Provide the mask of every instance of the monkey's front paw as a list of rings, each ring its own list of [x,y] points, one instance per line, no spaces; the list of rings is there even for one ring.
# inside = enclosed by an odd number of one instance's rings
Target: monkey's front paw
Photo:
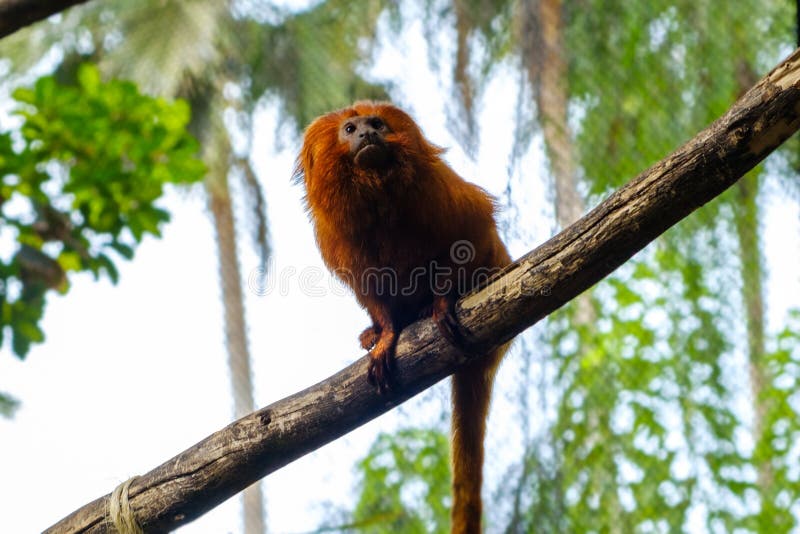
[[[397,335],[393,330],[383,329],[378,337],[378,340],[369,352],[369,366],[367,370],[367,378],[370,384],[377,387],[379,393],[384,393],[391,388],[392,376],[392,369],[394,362],[394,351],[397,344]]]
[[[439,296],[434,299],[432,314],[432,318],[436,324],[441,335],[452,345],[467,355],[471,353],[462,333],[455,312],[455,298],[451,296]]]
[[[373,325],[364,330],[359,336],[359,340],[361,347],[365,350],[369,350],[373,348],[377,342],[380,335],[380,331],[378,327]]]
[[[387,330],[383,330],[373,348],[369,353],[368,379],[370,383],[378,388],[379,393],[383,393],[390,389],[392,378],[392,370],[397,336],[393,331]]]

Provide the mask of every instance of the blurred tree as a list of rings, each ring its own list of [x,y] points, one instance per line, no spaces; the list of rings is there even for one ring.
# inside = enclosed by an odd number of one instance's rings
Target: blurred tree
[[[549,320],[550,368],[555,381],[546,388],[547,405],[537,417],[555,411],[555,419],[527,449],[526,457],[510,468],[517,485],[498,492],[516,503],[508,517],[490,517],[513,533],[548,526],[554,531],[679,531],[700,516],[708,531],[752,530],[788,532],[799,525],[792,508],[800,496],[800,478],[786,467],[795,463],[797,451],[785,445],[800,438],[796,400],[789,400],[784,382],[795,376],[798,354],[785,348],[798,324],[789,321],[779,340],[767,338],[764,315],[761,201],[765,173],[763,165],[721,198],[678,226],[585,298],[579,299]],[[454,133],[470,153],[477,142],[475,123],[482,90],[500,65],[514,64],[524,75],[520,94],[532,94],[535,106],[519,105],[516,145],[526,147],[540,133],[548,156],[557,226],[564,227],[584,211],[584,206],[622,184],[715,118],[791,45],[793,34],[793,3],[746,1],[722,8],[713,1],[612,2],[587,0],[457,0],[450,2],[423,0],[433,66],[450,65],[453,97],[449,114]],[[449,61],[442,61],[437,42],[447,27],[456,43]],[[785,165],[770,176],[792,176]],[[512,150],[515,165],[523,149]],[[770,160],[780,165],[786,153]]]
[[[365,458],[358,464],[360,494],[352,510],[341,510],[333,514],[318,531],[365,531],[377,534],[445,532],[450,529],[449,441],[447,435],[435,430],[421,429],[402,429],[390,434],[382,433],[376,439]]]
[[[112,3],[91,3],[63,14],[60,21],[19,32],[3,43],[5,55],[14,61],[16,71],[24,71],[50,52],[57,51],[62,68],[67,70],[76,57],[96,60],[105,73],[135,81],[146,91],[160,95],[181,96],[190,101],[193,113],[190,127],[200,141],[207,168],[206,190],[216,234],[235,418],[254,410],[252,375],[244,315],[244,301],[229,177],[243,180],[249,232],[253,235],[264,268],[269,252],[264,197],[249,157],[252,146],[253,115],[262,96],[275,96],[282,119],[290,121],[295,128],[307,124],[314,116],[345,105],[357,98],[383,97],[386,92],[355,74],[358,62],[370,54],[376,20],[384,8],[385,1],[364,2],[359,10],[343,0],[324,1],[305,11],[293,12],[276,8],[272,3],[258,0],[222,2],[214,0],[175,2],[126,0]],[[244,491],[245,533],[259,533],[265,531],[263,501],[259,484]]]
[[[763,267],[757,197],[763,175],[763,166],[736,185],[732,191],[666,236],[658,250],[639,259],[653,269],[652,273],[632,273],[636,280],[619,276],[616,291],[618,305],[602,304],[611,323],[614,337],[637,335],[639,341],[619,349],[640,345],[634,351],[668,365],[648,381],[639,366],[626,370],[638,378],[637,383],[627,387],[621,376],[616,390],[641,397],[634,402],[621,397],[616,409],[628,405],[645,417],[635,417],[631,437],[648,434],[664,442],[655,450],[676,454],[662,474],[659,501],[649,501],[654,510],[674,510],[666,520],[677,529],[687,524],[692,507],[706,507],[708,530],[753,526],[753,510],[746,506],[758,494],[763,513],[776,496],[767,464],[752,454],[737,437],[747,430],[747,416],[735,403],[752,402],[753,419],[749,429],[755,442],[761,440],[764,414],[775,387],[765,381],[761,361],[765,351],[762,285]],[[712,2],[665,2],[643,6],[598,4],[594,9],[568,4],[563,8],[569,22],[566,37],[570,57],[569,86],[576,108],[585,113],[576,140],[590,191],[601,195],[658,158],[722,112],[791,41],[790,14],[786,2],[739,2],[732,10],[718,11]],[[618,320],[623,310],[619,295],[632,289],[639,295],[648,295],[645,285],[673,280],[672,287],[652,303],[645,297],[638,309],[627,312],[645,327],[650,343]],[[645,494],[652,492],[654,456],[634,462],[649,480],[633,483],[634,501],[643,509]],[[683,445],[671,445],[669,439],[675,430],[666,413],[681,413]],[[742,381],[735,371],[750,368],[750,399],[742,399]],[[758,532],[782,524],[772,519],[758,526]],[[667,312],[667,321],[657,320],[653,314],[659,308]],[[675,476],[686,463],[692,466],[684,476]],[[636,520],[632,525],[641,525],[645,517],[626,513]],[[751,465],[759,472],[755,481],[748,474]],[[667,329],[671,331],[661,348],[658,342]],[[618,464],[621,456],[615,453],[608,465]],[[575,416],[574,410],[566,409],[564,421]],[[653,409],[664,400],[675,406]],[[641,454],[642,444],[628,458]],[[796,488],[786,487],[790,495],[796,495]],[[773,460],[782,454],[774,449]]]
[[[135,247],[146,234],[160,236],[160,225],[169,219],[169,213],[156,205],[167,183],[187,184],[201,180],[206,169],[198,158],[199,144],[185,131],[191,115],[185,101],[168,102],[140,94],[132,83],[114,82],[102,83],[96,68],[85,64],[76,70],[75,84],[61,84],[51,75],[39,79],[33,88],[18,88],[13,95],[18,105],[14,113],[22,119],[20,128],[0,133],[0,218],[4,233],[13,244],[9,258],[0,261],[0,344],[8,332],[13,352],[24,359],[32,344],[45,340],[40,325],[48,291],[68,292],[70,272],[91,272],[96,278],[105,273],[114,283],[119,276],[110,250],[127,260],[133,257]],[[15,403],[7,396],[0,395],[0,412],[9,415]]]

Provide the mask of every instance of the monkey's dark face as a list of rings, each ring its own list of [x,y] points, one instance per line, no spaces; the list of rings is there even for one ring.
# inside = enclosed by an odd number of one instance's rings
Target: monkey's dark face
[[[386,135],[391,133],[390,127],[380,117],[373,115],[367,116],[354,116],[342,121],[339,132],[339,141],[348,145],[350,155],[357,166],[366,169],[379,169],[385,167],[390,162],[391,150],[386,141]]]

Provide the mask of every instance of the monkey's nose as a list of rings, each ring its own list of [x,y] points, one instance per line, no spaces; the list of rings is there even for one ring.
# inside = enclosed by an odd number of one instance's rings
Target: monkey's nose
[[[374,129],[370,128],[363,128],[359,133],[359,138],[363,140],[363,143],[367,143],[371,144],[379,142],[380,138],[378,134]]]

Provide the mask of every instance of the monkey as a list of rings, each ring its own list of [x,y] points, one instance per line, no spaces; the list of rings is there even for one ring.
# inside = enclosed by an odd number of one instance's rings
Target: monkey
[[[429,142],[410,115],[388,102],[359,101],[351,106],[316,118],[306,129],[294,173],[295,179],[305,185],[305,201],[322,259],[331,272],[349,286],[373,323],[360,334],[359,343],[369,356],[367,379],[382,393],[391,387],[392,361],[399,331],[413,322],[425,316],[433,318],[443,336],[463,350],[464,346],[454,316],[454,302],[492,270],[500,270],[512,261],[499,235],[495,218],[496,202],[484,189],[463,179],[442,159],[443,149]],[[483,445],[493,379],[508,344],[466,364],[452,376],[451,456],[453,501],[452,533],[480,533]]]

